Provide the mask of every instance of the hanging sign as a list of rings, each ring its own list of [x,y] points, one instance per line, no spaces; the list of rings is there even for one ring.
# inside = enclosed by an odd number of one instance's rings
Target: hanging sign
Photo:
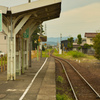
[[[2,11],[0,9],[0,32],[2,32]]]
[[[29,38],[29,28],[27,29],[26,30],[23,34],[23,38]]]

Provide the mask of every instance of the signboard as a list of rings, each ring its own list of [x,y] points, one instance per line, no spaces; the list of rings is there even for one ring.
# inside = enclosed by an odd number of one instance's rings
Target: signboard
[[[2,11],[0,9],[0,32],[2,32]]]
[[[27,29],[26,30],[23,34],[23,38],[29,38],[29,28]]]
[[[45,42],[44,47],[47,48],[47,44]]]

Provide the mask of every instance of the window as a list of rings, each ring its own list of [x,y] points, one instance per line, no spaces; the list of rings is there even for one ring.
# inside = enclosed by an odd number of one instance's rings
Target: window
[[[4,36],[4,40],[6,40],[6,36]]]
[[[94,42],[93,41],[93,39],[90,39],[90,43]]]

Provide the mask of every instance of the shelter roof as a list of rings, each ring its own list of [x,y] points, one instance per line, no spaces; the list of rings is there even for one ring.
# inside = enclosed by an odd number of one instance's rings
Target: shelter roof
[[[14,17],[17,16],[24,14],[32,14],[31,18],[32,17],[37,18],[37,17],[42,19],[41,20],[45,21],[51,19],[59,17],[59,16],[61,9],[61,0],[39,0],[37,1],[36,1],[20,5],[8,8],[9,7],[0,6],[0,10],[2,10],[2,13],[8,15],[9,15],[9,12],[11,12],[11,13]]]
[[[0,10],[1,10],[3,14],[6,14],[8,9],[8,7],[2,6],[0,6]]]
[[[33,19],[38,22],[40,21],[41,22],[57,18],[60,16],[61,8],[61,0],[40,0],[36,1],[20,5],[9,8],[8,7],[0,6],[0,10],[2,10],[3,15],[6,17],[10,17],[12,13],[13,19],[13,20],[18,17],[22,15],[24,16],[29,15],[31,15],[29,19]]]
[[[47,6],[59,3],[62,1],[60,0],[39,0],[37,1],[36,1],[29,3],[24,4],[13,7],[10,8],[10,9],[12,13],[13,14],[22,12],[27,11],[34,9],[36,9]],[[52,8],[51,7],[51,9],[52,9]]]

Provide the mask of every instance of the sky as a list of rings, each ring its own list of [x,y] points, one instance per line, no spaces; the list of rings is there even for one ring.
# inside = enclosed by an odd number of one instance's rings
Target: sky
[[[62,0],[62,8],[60,16],[61,17],[50,21],[47,21],[43,23],[46,24],[47,30],[47,37],[59,37],[61,33],[63,37],[67,37],[71,36],[73,37],[77,37],[78,34],[81,34],[83,38],[86,31],[87,32],[97,32],[95,31],[100,30],[100,0]],[[0,0],[0,5],[9,7],[17,5],[23,4],[28,2],[28,0]],[[34,1],[36,0],[31,0]]]

